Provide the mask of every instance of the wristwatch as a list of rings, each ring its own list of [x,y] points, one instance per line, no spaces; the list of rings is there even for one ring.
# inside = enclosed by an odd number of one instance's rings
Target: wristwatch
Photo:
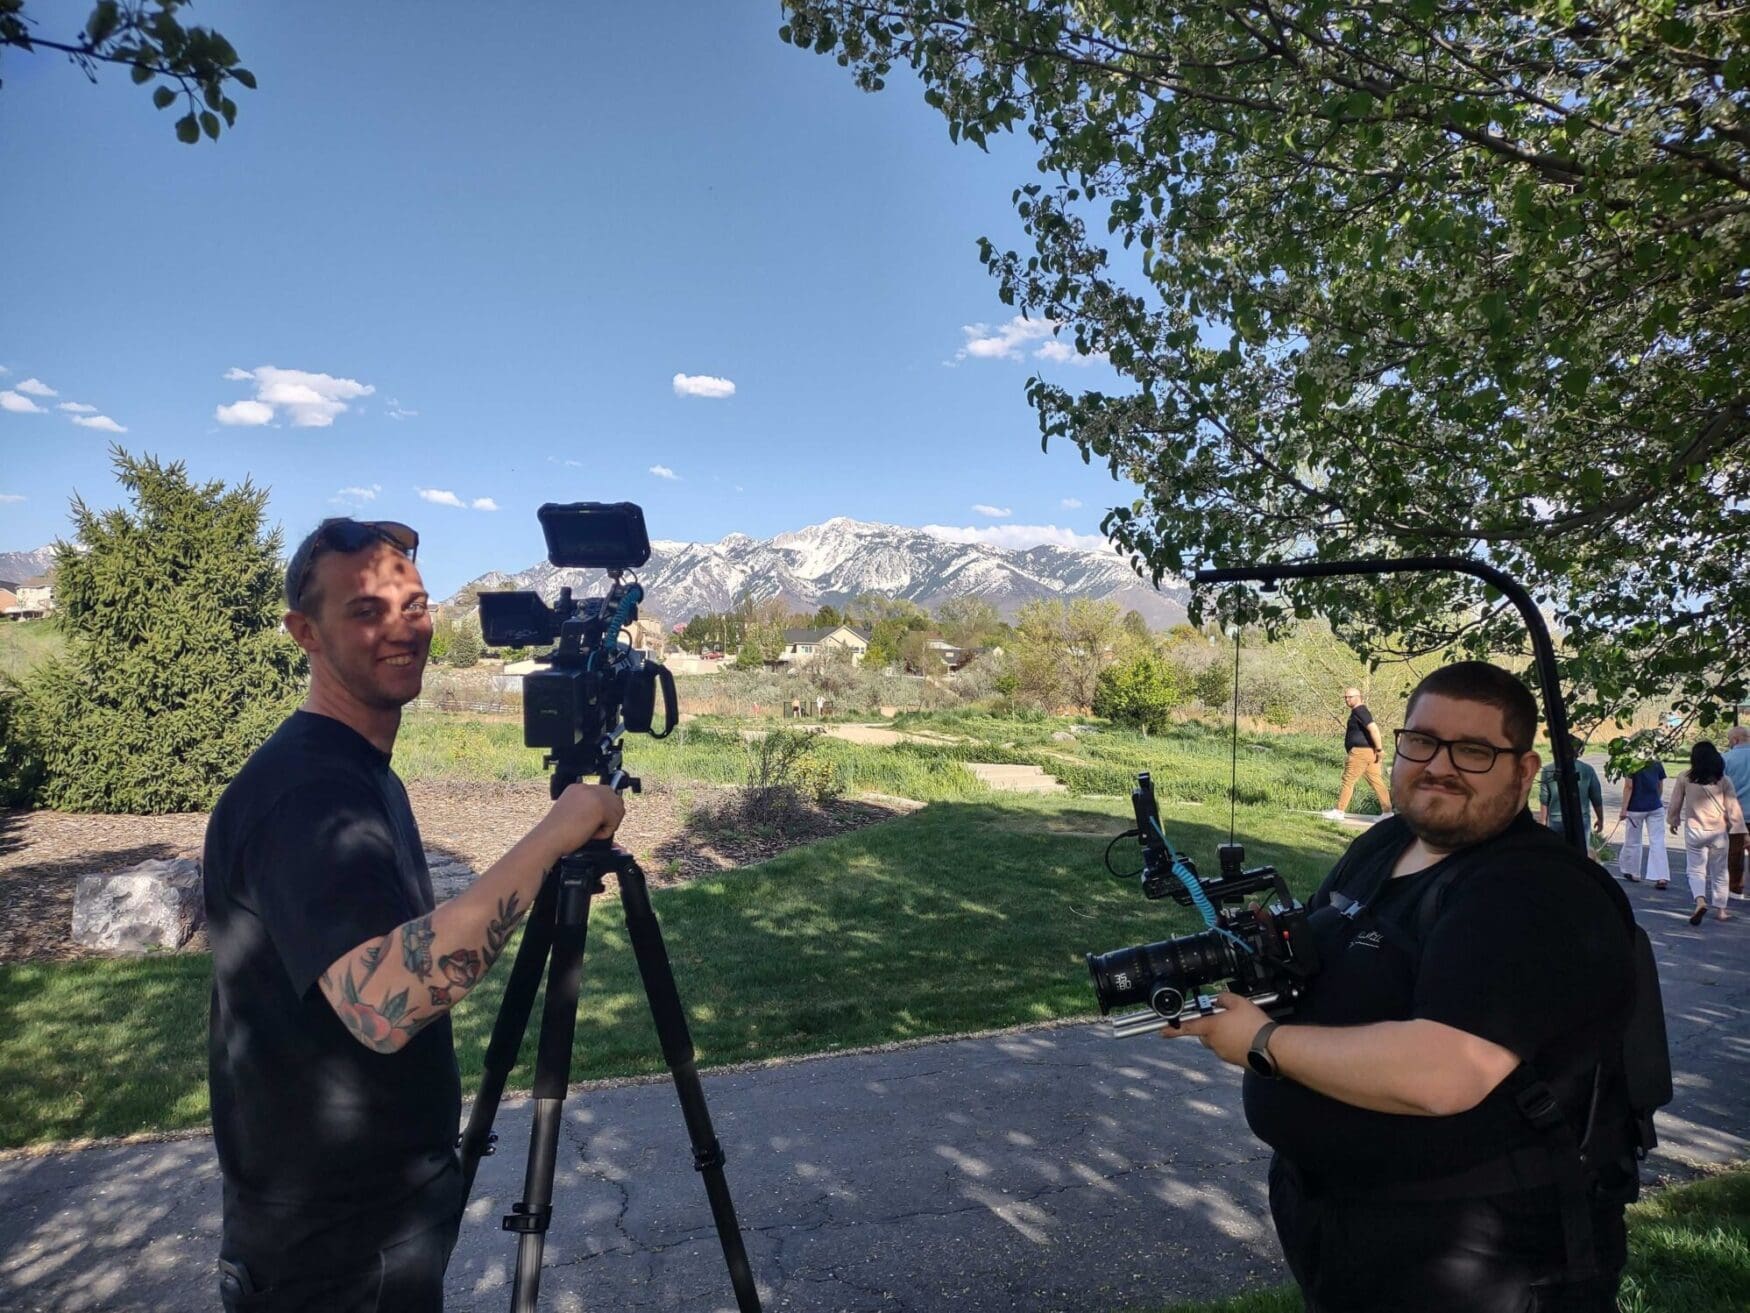
[[[1255,1035],[1246,1056],[1247,1063],[1251,1070],[1261,1077],[1268,1079],[1277,1079],[1280,1073],[1276,1061],[1269,1052],[1269,1041],[1273,1033],[1280,1023],[1273,1020],[1265,1023]]]

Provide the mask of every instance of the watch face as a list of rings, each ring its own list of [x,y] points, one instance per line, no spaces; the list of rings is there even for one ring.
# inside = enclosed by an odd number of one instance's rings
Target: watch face
[[[1271,1078],[1275,1076],[1274,1065],[1266,1054],[1254,1051],[1248,1053],[1247,1060],[1248,1064],[1252,1070],[1261,1076]]]

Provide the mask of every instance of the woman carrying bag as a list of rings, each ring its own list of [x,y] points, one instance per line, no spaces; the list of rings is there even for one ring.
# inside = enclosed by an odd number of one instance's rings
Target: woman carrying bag
[[[1691,749],[1690,768],[1677,776],[1667,808],[1667,821],[1673,834],[1681,830],[1686,853],[1687,874],[1696,905],[1688,921],[1698,926],[1712,906],[1718,920],[1728,920],[1727,905],[1729,899],[1727,869],[1728,835],[1746,833],[1744,813],[1732,781],[1725,776],[1723,758],[1711,741],[1700,741]]]

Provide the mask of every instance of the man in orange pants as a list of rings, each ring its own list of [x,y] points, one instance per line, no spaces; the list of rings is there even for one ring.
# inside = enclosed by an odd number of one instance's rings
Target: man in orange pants
[[[1391,811],[1391,801],[1381,770],[1383,750],[1379,729],[1369,709],[1363,704],[1359,690],[1352,687],[1344,690],[1344,700],[1350,711],[1345,733],[1346,762],[1336,806],[1325,814],[1329,819],[1340,820],[1344,818],[1357,782],[1364,777],[1375,794],[1382,814]]]

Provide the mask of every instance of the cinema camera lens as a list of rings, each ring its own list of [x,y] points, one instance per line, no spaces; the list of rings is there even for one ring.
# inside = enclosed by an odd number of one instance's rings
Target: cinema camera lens
[[[1144,856],[1139,885],[1148,899],[1170,897],[1182,906],[1196,908],[1206,922],[1205,931],[1085,956],[1102,1017],[1119,1008],[1143,1005],[1143,1010],[1113,1019],[1110,1033],[1120,1038],[1156,1030],[1165,1022],[1211,1011],[1201,992],[1205,986],[1222,985],[1277,1016],[1289,1013],[1317,966],[1309,937],[1302,933],[1308,913],[1273,866],[1244,870],[1244,847],[1230,843],[1219,848],[1220,875],[1202,881],[1190,859],[1176,851],[1163,832],[1150,774],[1140,773],[1131,797],[1137,826],[1117,838],[1137,836]],[[1275,896],[1268,905],[1248,901],[1249,896],[1267,891]]]

